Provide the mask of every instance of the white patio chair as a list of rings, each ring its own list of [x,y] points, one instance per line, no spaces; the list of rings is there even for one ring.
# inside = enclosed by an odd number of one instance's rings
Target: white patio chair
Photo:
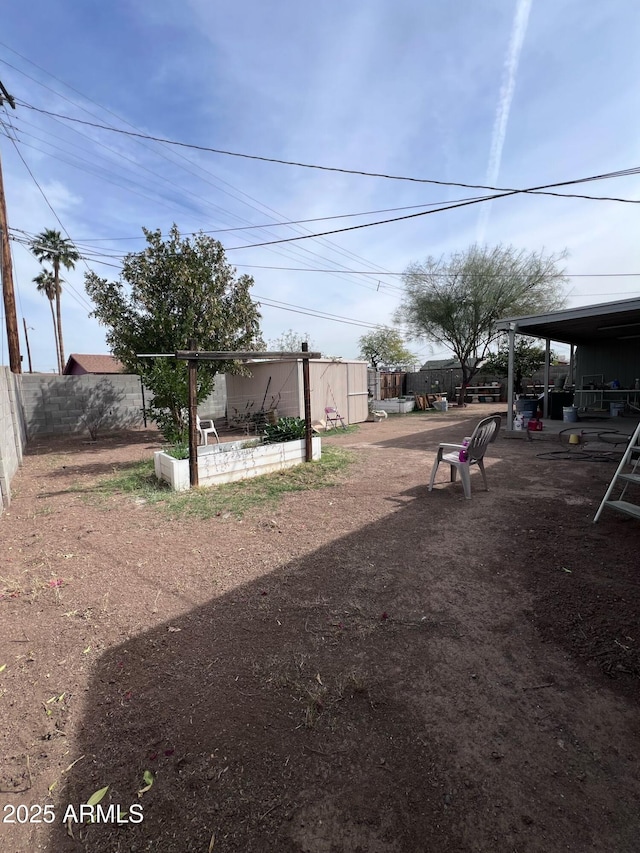
[[[218,444],[220,443],[219,437],[213,419],[207,419],[201,420],[199,416],[196,416],[196,424],[199,435],[200,443],[204,445],[208,444],[208,435],[212,433],[215,437]]]
[[[459,471],[466,499],[471,499],[470,465],[477,465],[481,472],[485,488],[488,492],[488,487],[483,460],[488,445],[494,441],[497,436],[501,423],[500,415],[496,415],[483,419],[478,423],[471,436],[467,440],[468,444],[458,444],[440,443],[431,473],[428,491],[432,492],[438,467],[441,461],[450,464],[451,482],[455,482],[457,473]]]

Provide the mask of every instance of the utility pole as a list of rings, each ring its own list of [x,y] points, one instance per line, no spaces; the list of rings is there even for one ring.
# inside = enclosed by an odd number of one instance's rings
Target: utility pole
[[[12,262],[9,238],[1,159],[0,162],[0,238],[1,244],[0,263],[7,334],[10,370],[14,373],[22,373],[16,306],[12,270]],[[5,99],[14,110],[15,102],[0,81],[0,106],[4,105]]]

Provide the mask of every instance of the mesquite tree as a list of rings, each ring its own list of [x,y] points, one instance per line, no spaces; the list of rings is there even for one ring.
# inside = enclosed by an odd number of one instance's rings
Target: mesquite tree
[[[410,264],[403,276],[405,291],[402,303],[397,313],[397,319],[406,323],[414,337],[423,337],[448,347],[461,363],[462,376],[459,404],[463,405],[467,387],[488,354],[491,343],[501,334],[496,328],[496,322],[504,318],[537,314],[561,308],[564,303],[562,286],[565,281],[564,272],[558,266],[567,254],[547,255],[541,252],[528,252],[507,246],[487,247],[472,246],[468,250],[437,259],[429,256],[424,262]]]

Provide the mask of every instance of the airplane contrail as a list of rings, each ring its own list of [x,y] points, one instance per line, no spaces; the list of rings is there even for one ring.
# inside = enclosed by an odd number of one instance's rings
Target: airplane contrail
[[[517,2],[507,54],[504,67],[499,99],[494,122],[489,159],[485,184],[490,185],[495,185],[499,174],[507,127],[515,86],[521,51],[527,31],[529,16],[533,0],[517,0]],[[491,202],[487,202],[481,206],[477,230],[477,243],[483,244],[491,210]]]

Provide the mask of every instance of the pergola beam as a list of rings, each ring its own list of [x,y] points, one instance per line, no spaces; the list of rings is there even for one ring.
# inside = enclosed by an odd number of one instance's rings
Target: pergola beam
[[[272,352],[238,351],[239,352],[207,351],[188,350],[186,351],[175,351],[174,356],[177,360],[214,361],[251,360],[282,360],[305,359],[318,359],[322,357],[320,352],[281,352],[283,351]]]

